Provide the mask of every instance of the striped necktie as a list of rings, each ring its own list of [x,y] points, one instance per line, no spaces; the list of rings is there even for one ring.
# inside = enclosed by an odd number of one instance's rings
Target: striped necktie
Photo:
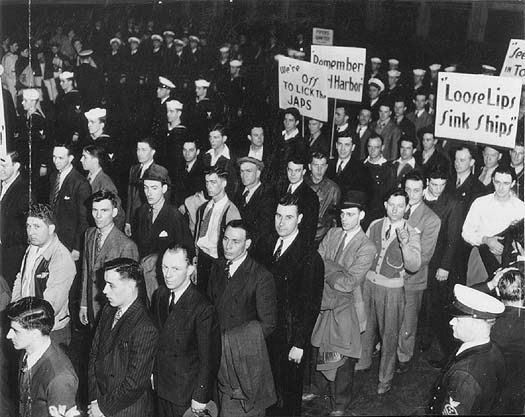
[[[60,190],[60,183],[61,173],[59,170],[57,173],[56,180],[54,185],[53,202],[52,200],[53,205],[53,209],[55,207],[58,201],[59,194]]]

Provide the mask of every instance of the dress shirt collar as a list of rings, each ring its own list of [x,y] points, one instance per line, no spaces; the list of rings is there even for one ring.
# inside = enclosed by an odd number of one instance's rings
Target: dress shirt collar
[[[262,161],[263,159],[263,153],[264,149],[262,146],[258,149],[255,149],[251,146],[250,146],[248,154],[248,156],[258,159]]]
[[[398,163],[402,165],[409,165],[413,168],[415,168],[415,164],[416,162],[414,157],[412,157],[412,158],[405,162],[400,157],[397,161]]]
[[[428,187],[424,189],[423,194],[424,200],[429,201],[434,201],[438,200],[438,197],[435,197],[428,189]]]
[[[229,200],[228,199],[227,194],[224,194],[224,195],[220,200],[216,201],[212,199],[208,202],[208,207],[211,203],[212,204],[214,209],[217,208],[223,209]]]
[[[60,172],[60,181],[63,182],[63,181],[66,177],[72,170],[73,169],[73,165],[71,163],[67,168],[61,171]]]
[[[284,140],[288,140],[298,135],[299,133],[299,131],[296,127],[292,132],[288,133],[284,130],[283,129],[282,134],[284,138]]]
[[[462,344],[456,353],[456,356],[458,356],[463,352],[468,349],[486,344],[490,342],[490,338],[486,338],[486,339],[470,342],[466,342]]]
[[[245,252],[244,255],[234,261],[230,264],[229,269],[230,276],[233,276],[240,266],[244,261],[247,257],[247,252]]]
[[[246,198],[247,203],[251,198],[255,192],[261,185],[262,183],[259,181],[254,187],[250,188],[245,187],[243,193],[244,195],[244,192],[248,191]]]
[[[17,175],[11,177],[10,179],[6,181],[2,181],[2,196],[4,195],[7,190],[18,177],[19,177],[20,173],[15,174]]]
[[[88,180],[90,183],[91,184],[99,173],[102,171],[102,168],[98,167],[100,168],[94,173],[89,173],[88,176]]]
[[[461,174],[457,174],[457,178],[456,182],[459,181],[461,186],[471,174],[471,172],[470,171],[466,171],[466,172]]]
[[[351,240],[362,230],[360,226],[359,226],[354,229],[355,230],[347,231],[342,230],[345,236],[345,246],[344,244],[345,248]]]
[[[283,255],[286,250],[294,241],[298,235],[299,234],[299,230],[298,229],[290,235],[284,238],[279,237],[277,240],[276,245],[274,249],[274,253],[276,252],[275,251],[279,245],[281,240],[283,241],[283,246],[281,250],[281,256]]]
[[[146,163],[142,164],[140,164],[141,170],[141,177],[148,168],[154,163],[154,162],[153,158],[152,160]]]
[[[336,172],[339,171],[339,166],[341,165],[341,170],[343,170],[346,166],[350,160],[351,159],[351,155],[349,158],[345,159],[338,158],[336,166]],[[342,163],[342,165],[340,164]]]
[[[186,163],[186,170],[187,172],[191,171],[191,170],[194,165],[196,161],[196,157],[194,160],[189,163]]]
[[[138,298],[136,297],[127,304],[119,308],[117,310],[121,312],[120,317],[122,317],[129,308],[135,301]]]
[[[223,156],[228,159],[232,159],[230,157],[230,152],[228,147],[225,143],[222,150],[219,154],[216,155],[215,150],[213,149],[208,150],[207,153],[211,155],[212,161],[212,165],[214,165],[213,160],[216,164],[216,161],[222,156]]]
[[[37,350],[27,355],[27,368],[28,370],[32,368],[44,354],[50,346],[51,344],[51,340],[50,338],[46,338],[42,344],[37,349]]]
[[[97,228],[97,232],[101,234],[101,246],[105,240],[110,233],[113,229],[114,227],[114,223],[113,223],[109,225],[109,226],[106,230],[102,231],[102,230]]]
[[[337,127],[337,132],[342,132],[348,128],[348,123],[346,123],[342,125]]]
[[[185,285],[181,288],[177,290],[172,290],[170,293],[170,297],[173,297],[173,303],[176,304],[181,297],[191,284],[191,280],[188,280]]]
[[[300,181],[294,184],[290,184],[291,188],[291,193],[293,194],[300,186],[303,182],[303,180]]]

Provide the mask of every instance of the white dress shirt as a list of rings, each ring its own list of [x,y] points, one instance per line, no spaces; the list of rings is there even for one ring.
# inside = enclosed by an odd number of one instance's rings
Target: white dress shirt
[[[229,149],[227,145],[224,145],[223,150],[218,154],[216,154],[214,149],[211,149],[206,152],[211,155],[211,163],[210,161],[211,166],[215,166],[215,165],[220,157],[223,156],[228,159],[231,159]]]
[[[209,201],[203,215],[203,219],[206,215],[208,210],[212,210],[212,212],[206,235],[198,239],[197,246],[210,256],[216,259],[218,258],[218,251],[217,247],[219,243],[218,240],[221,215],[226,205],[230,201],[226,195],[220,200],[214,203],[210,209],[213,200]]]
[[[283,241],[283,245],[281,249],[281,257],[287,249],[293,242],[297,236],[299,232],[298,228],[297,230],[288,236],[284,238],[281,238],[277,239],[276,245],[275,245],[273,253],[275,254],[276,251],[279,246],[281,241]]]

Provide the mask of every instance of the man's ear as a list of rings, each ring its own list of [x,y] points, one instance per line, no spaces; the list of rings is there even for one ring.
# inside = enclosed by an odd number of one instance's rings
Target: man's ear
[[[246,250],[250,250],[248,249],[250,248],[252,244],[252,240],[251,239],[247,239],[246,242]]]
[[[303,214],[299,214],[298,217],[298,224],[300,224],[303,218]]]

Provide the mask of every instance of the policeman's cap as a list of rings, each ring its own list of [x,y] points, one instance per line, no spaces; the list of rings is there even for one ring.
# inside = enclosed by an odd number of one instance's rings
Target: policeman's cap
[[[159,83],[159,87],[170,89],[175,89],[175,84],[165,77],[161,76],[159,76],[158,79]]]
[[[502,302],[491,296],[475,289],[459,284],[454,285],[454,302],[446,308],[451,316],[462,317],[466,316],[479,319],[494,319],[501,315],[504,311],[505,307]]]

